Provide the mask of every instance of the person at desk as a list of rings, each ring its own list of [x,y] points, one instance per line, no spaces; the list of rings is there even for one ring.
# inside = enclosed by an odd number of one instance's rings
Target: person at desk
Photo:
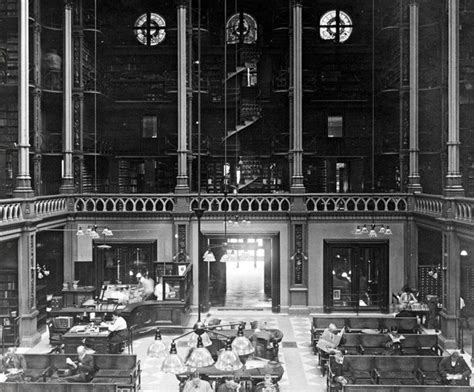
[[[264,380],[256,385],[255,392],[278,392],[279,389],[277,385],[273,383],[272,379],[271,374],[265,374],[264,376]]]
[[[67,357],[66,360],[67,365],[71,368],[72,375],[65,377],[64,380],[68,382],[90,382],[93,378],[96,372],[94,364],[94,359],[92,355],[93,351],[88,349],[84,346],[77,346],[77,353],[78,359],[75,363],[71,358]]]
[[[15,347],[9,347],[2,360],[3,371],[7,372],[7,377],[6,381],[13,382],[24,381],[23,372],[26,368],[26,362],[23,356],[17,353]]]
[[[138,287],[140,294],[141,292],[142,300],[144,301],[154,299],[154,293],[155,283],[153,279],[146,274],[140,277]]]
[[[156,298],[157,301],[161,301],[164,299],[163,296],[163,279],[162,277],[158,277],[158,282],[155,287],[154,290],[154,294]],[[171,289],[169,284],[167,283],[166,282],[164,287],[165,293],[165,298],[169,298],[169,296]]]
[[[127,339],[128,335],[128,329],[126,320],[115,310],[112,317],[112,323],[108,323],[102,322],[100,326],[107,327],[111,334],[109,338],[108,347],[109,353],[114,354],[120,353],[122,342]]]
[[[240,384],[238,384],[235,380],[234,376],[228,376],[227,378],[226,376],[224,383],[223,383],[218,387],[217,392],[230,392],[239,391],[240,389]]]
[[[450,356],[442,359],[439,364],[439,372],[441,376],[442,383],[446,385],[453,385],[470,386],[470,380],[471,370],[463,358],[458,351],[454,351]]]
[[[402,292],[400,296],[400,303],[402,308],[407,308],[409,304],[410,305],[418,302],[415,296],[410,287],[406,286],[404,286],[402,290]]]
[[[201,379],[199,374],[198,372],[194,372],[190,377],[190,379],[186,382],[184,387],[183,392],[212,392],[212,388],[210,384],[206,381]]]

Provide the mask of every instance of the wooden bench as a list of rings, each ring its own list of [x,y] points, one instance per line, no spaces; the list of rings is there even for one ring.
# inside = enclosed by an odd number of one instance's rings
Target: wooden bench
[[[439,385],[440,379],[438,369],[439,363],[443,357],[439,356],[379,356],[357,355],[346,355],[343,364],[343,373],[350,382],[351,385],[363,384],[370,385],[374,384],[385,385],[408,385],[412,386],[421,385]],[[329,366],[328,381],[329,388],[334,375]]]
[[[397,317],[389,316],[380,318],[370,317],[363,317],[355,316],[349,317],[343,316],[335,317],[312,317],[311,334],[311,344],[313,348],[313,352],[317,355],[317,343],[322,333],[328,326],[331,323],[335,324],[338,329],[346,327],[348,333],[356,333],[363,330],[386,331],[390,330],[392,327],[396,327],[400,333],[419,333],[420,331],[418,321],[416,317]]]
[[[339,347],[345,354],[354,355],[381,355],[386,354],[386,344],[388,340],[388,335],[384,334],[347,333],[346,332]],[[406,355],[442,355],[443,351],[438,342],[438,335],[432,334],[402,334],[406,338],[401,341],[401,354]]]
[[[438,344],[438,336],[433,334],[402,334],[406,339],[401,340],[400,347],[401,354],[406,355],[442,355],[443,351]],[[357,334],[359,338],[359,353],[369,355],[382,355],[386,353],[386,344],[388,341],[388,335],[384,334],[365,334]]]
[[[141,374],[140,361],[138,361],[136,355],[114,354],[94,354],[94,365],[98,370],[91,383],[87,383],[85,389],[80,389],[80,383],[67,383],[63,382],[54,374],[59,369],[68,369],[66,358],[70,357],[73,361],[77,359],[77,355],[57,354],[23,354],[27,365],[25,372],[25,385],[34,387],[37,383],[49,386],[53,386],[51,390],[66,391],[57,385],[69,385],[68,392],[76,391],[102,391],[106,392],[118,389],[131,392],[140,390],[141,380]],[[21,384],[19,383],[8,383],[8,385]],[[3,385],[0,385],[0,391],[3,391]],[[38,390],[47,390],[40,387]],[[12,389],[14,392],[18,389]]]

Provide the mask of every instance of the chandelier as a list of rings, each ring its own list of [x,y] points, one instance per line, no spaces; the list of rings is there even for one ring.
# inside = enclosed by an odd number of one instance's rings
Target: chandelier
[[[368,235],[369,238],[376,238],[380,235],[384,236],[385,235],[393,235],[392,231],[388,225],[386,226],[382,224],[380,225],[372,224],[371,223],[370,228],[365,224],[361,225],[357,225],[355,232],[356,235]]]
[[[214,327],[208,327],[203,322],[197,321],[191,330],[173,339],[168,349],[161,336],[161,332],[159,328],[156,330],[155,339],[148,348],[147,355],[150,357],[159,359],[161,361],[161,370],[167,373],[179,374],[185,372],[189,369],[196,369],[202,367],[210,366],[214,364],[217,369],[224,371],[235,371],[241,369],[247,358],[255,350],[251,342],[244,334],[244,326],[240,323],[234,323],[226,325],[220,325],[220,327],[234,326],[238,326],[237,335],[233,338],[228,336],[215,330]],[[212,345],[209,334],[212,334],[226,338],[225,348],[219,354],[215,362],[209,350],[206,348]],[[185,362],[177,351],[176,341],[189,335],[190,337],[187,344],[192,350]]]
[[[240,216],[236,214],[227,218],[226,223],[227,226],[232,226],[236,227],[239,226],[243,226],[251,224],[251,222],[250,220],[245,218],[246,217],[240,217]]]

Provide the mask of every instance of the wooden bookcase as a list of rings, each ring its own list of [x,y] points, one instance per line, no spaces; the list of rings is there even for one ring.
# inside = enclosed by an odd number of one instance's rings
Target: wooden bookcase
[[[3,343],[7,346],[17,345],[18,341],[18,293],[18,271],[11,269],[2,269],[0,272],[0,323],[3,328]]]

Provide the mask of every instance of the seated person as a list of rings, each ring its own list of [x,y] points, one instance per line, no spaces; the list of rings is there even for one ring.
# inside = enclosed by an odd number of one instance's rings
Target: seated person
[[[272,379],[271,374],[265,374],[264,376],[264,380],[256,385],[255,391],[258,392],[278,392],[279,390],[278,385],[273,383]]]
[[[402,294],[400,296],[400,303],[402,308],[407,308],[409,304],[410,305],[418,302],[415,296],[410,287],[406,286],[404,286],[402,290]]]
[[[345,328],[343,328],[338,332],[336,325],[331,322],[328,327],[323,332],[321,336],[318,341],[317,346],[320,352],[320,363],[322,374],[325,375],[327,362],[329,358],[329,355],[334,354],[338,351],[336,349],[340,343],[344,333]]]
[[[332,375],[332,390],[338,391],[342,390],[345,385],[349,383],[349,379],[347,375],[344,375],[343,369],[343,365],[344,357],[341,351],[337,351],[334,356],[330,362],[330,367]]]
[[[68,357],[65,362],[71,367],[71,371],[72,375],[65,377],[64,380],[68,382],[90,382],[93,378],[96,372],[94,364],[93,351],[89,350],[84,346],[77,346],[77,350],[78,360],[75,362]]]
[[[162,277],[158,277],[158,282],[156,285],[154,289],[154,294],[156,298],[157,301],[161,301],[165,298],[169,298],[169,294],[171,290],[171,289],[168,283],[165,283],[165,287],[164,288],[165,292],[165,296],[163,299],[163,281]]]
[[[255,349],[255,356],[267,359],[270,359],[268,351],[271,347],[272,333],[267,330],[267,326],[266,322],[258,322],[250,325],[254,328],[254,332],[251,338],[252,343]]]
[[[397,328],[396,326],[392,326],[387,336],[387,340],[385,344],[386,349],[384,353],[384,355],[402,355],[401,342],[401,341],[405,339],[403,335],[399,333]]]
[[[118,311],[114,311],[112,318],[112,323],[108,323],[102,322],[100,325],[104,327],[107,327],[111,334],[109,337],[108,345],[109,353],[114,354],[120,353],[122,342],[128,338],[128,329],[126,320],[120,315]]]
[[[26,369],[26,362],[23,355],[17,353],[15,347],[10,347],[5,354],[2,359],[2,365],[4,370],[7,374],[7,381],[11,382],[24,381],[23,371]]]
[[[227,376],[225,379],[224,383],[223,383],[218,387],[217,392],[228,392],[239,391],[240,389],[240,384],[236,382],[234,376]]]
[[[195,373],[192,373],[188,381],[186,381],[183,391],[184,392],[212,392],[212,389],[210,385],[207,381],[201,379],[199,373],[197,372],[193,372]]]
[[[439,364],[439,372],[441,376],[442,383],[446,385],[455,385],[470,386],[470,380],[471,370],[463,358],[458,351],[454,351],[450,356],[442,359]]]

